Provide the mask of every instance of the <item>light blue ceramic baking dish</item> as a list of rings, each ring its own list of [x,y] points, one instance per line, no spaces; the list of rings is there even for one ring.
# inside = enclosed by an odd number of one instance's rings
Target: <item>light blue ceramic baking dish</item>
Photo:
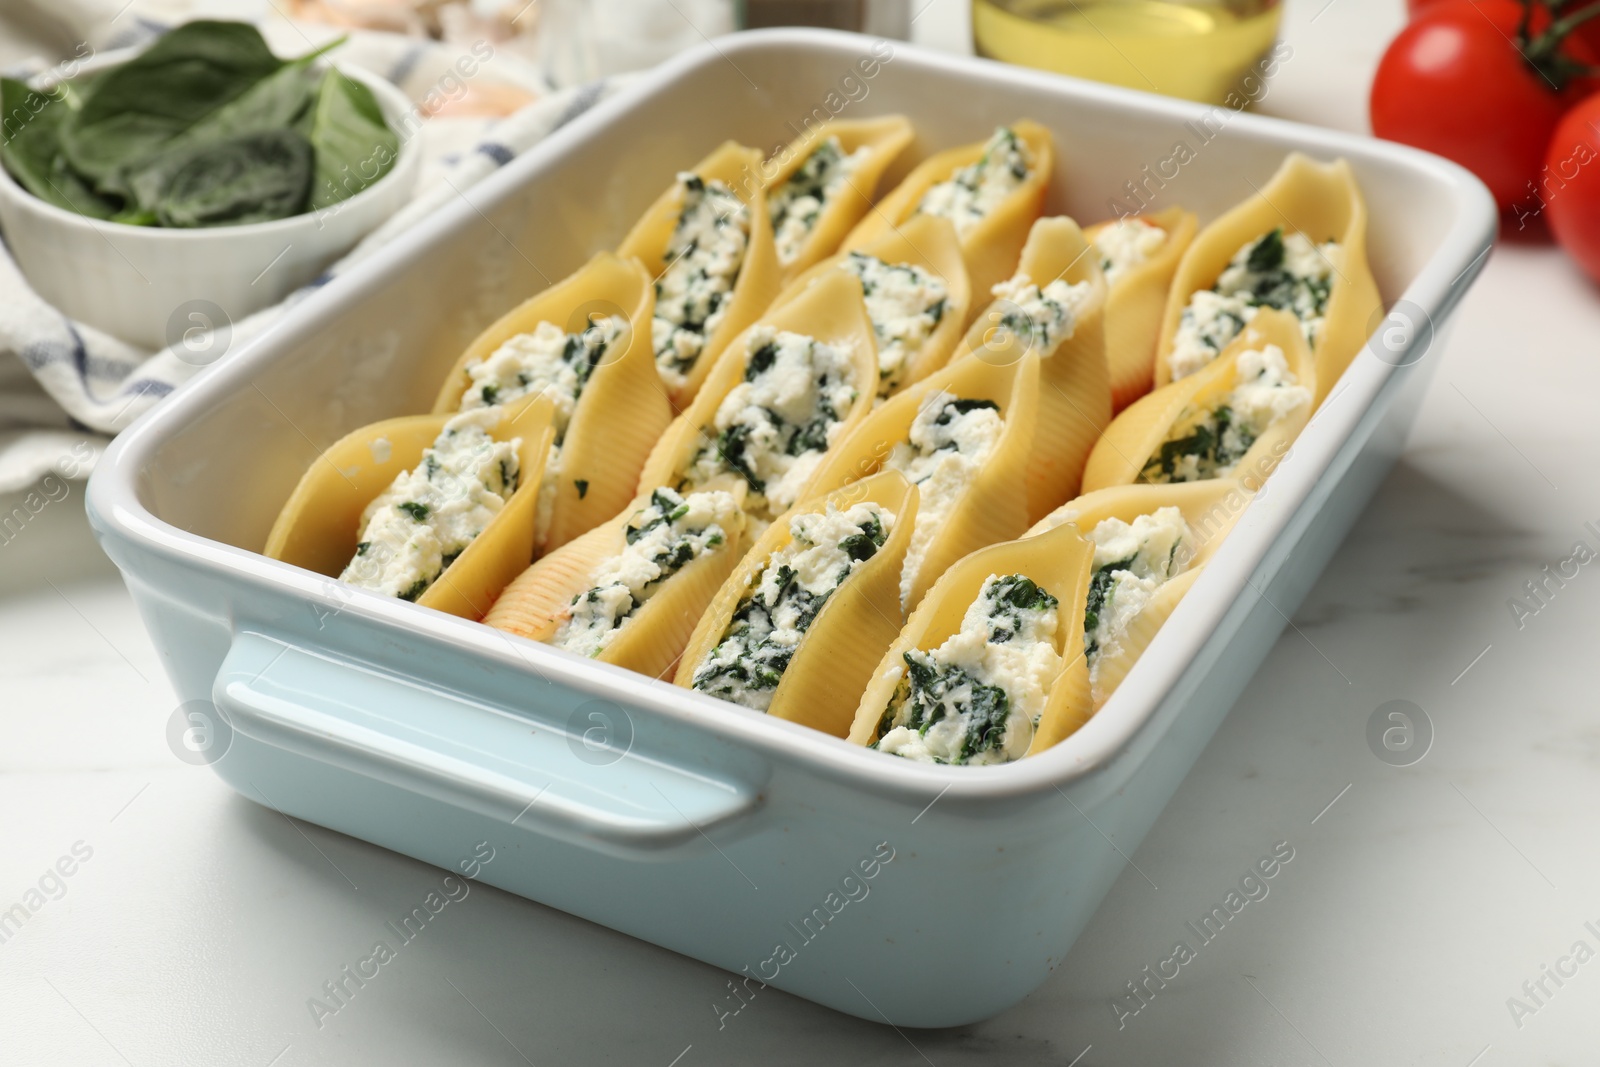
[[[89,488],[90,517],[134,595],[183,700],[214,701],[235,731],[216,772],[248,798],[442,866],[487,838],[498,851],[486,882],[853,1014],[906,1026],[948,1026],[992,1016],[1032,991],[1066,953],[1398,453],[1440,348],[1437,336],[1481,264],[1496,229],[1491,199],[1467,172],[1432,157],[1378,142],[840,34],[780,30],[721,40],[672,62],[564,129],[329,289],[301,303],[272,334],[208,373],[116,441]],[[986,136],[996,123],[1028,115],[1053,128],[1062,156],[1048,208],[1091,222],[1132,183],[1211,218],[1264,183],[1289,149],[1352,161],[1370,204],[1372,261],[1386,301],[1403,303],[1347,374],[1113,700],[1076,735],[1042,756],[999,768],[943,768],[906,763],[779,721],[280,564],[256,554],[283,499],[317,451],[362,423],[426,409],[440,379],[468,339],[507,308],[615,242],[672,173],[728,137],[768,148],[789,139],[810,115],[907,113],[919,129],[913,157]],[[1185,165],[1162,169],[1180,139],[1195,149]]]

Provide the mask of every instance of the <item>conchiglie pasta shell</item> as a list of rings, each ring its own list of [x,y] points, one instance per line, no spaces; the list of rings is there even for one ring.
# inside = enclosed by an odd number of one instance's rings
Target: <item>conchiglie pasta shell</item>
[[[1065,527],[1034,537],[991,545],[969,554],[947,569],[931,588],[875,668],[859,704],[847,740],[865,746],[873,743],[891,698],[904,675],[904,654],[913,650],[931,651],[960,630],[963,618],[991,575],[1023,574],[1060,602],[1054,649],[1064,657],[1064,669],[1052,685],[1029,754],[1037,750],[1040,736],[1064,737],[1090,716],[1083,655],[1082,610],[1094,548],[1073,528]]]
[[[1317,243],[1332,239],[1341,243],[1322,331],[1315,349],[1317,391],[1313,402],[1320,403],[1365,342],[1381,302],[1367,258],[1367,208],[1351,168],[1344,158],[1322,164],[1299,153],[1291,153],[1271,180],[1260,191],[1202,229],[1180,262],[1167,300],[1154,379],[1158,388],[1172,381],[1169,359],[1182,311],[1195,291],[1213,286],[1237,250],[1275,228],[1301,232]]]
[[[1031,536],[1071,523],[1087,537],[1100,522],[1113,517],[1130,524],[1140,516],[1152,514],[1162,507],[1177,507],[1194,537],[1193,553],[1184,562],[1185,569],[1199,565],[1209,559],[1236,522],[1254,494],[1234,478],[1220,478],[1190,483],[1120,485],[1102,489],[1078,497],[1049,514],[1027,532]]]
[[[618,551],[616,522],[611,522],[595,528],[542,556],[509,583],[482,621],[489,626],[539,642],[547,642],[554,636],[574,597],[590,588],[590,575],[601,562]]]
[[[945,313],[920,350],[909,357],[902,375],[900,388],[904,389],[944,366],[961,338],[972,295],[954,226],[948,219],[916,214],[900,226],[857,250],[887,263],[917,266],[939,277],[947,287],[947,304]],[[817,264],[794,279],[773,302],[774,310],[790,302],[826,273],[840,269],[849,253],[841,253]]]
[[[482,333],[465,351],[445,381],[433,409],[437,413],[457,412],[470,381],[467,366],[487,358],[509,339],[548,321],[570,335],[586,329],[592,316],[622,315],[631,327],[624,341],[607,352],[579,395],[561,449],[561,477],[557,485],[543,551],[554,549],[618,513],[632,499],[643,462],[673,416],[655,365],[650,337],[655,295],[651,280],[637,262],[601,252],[574,274],[518,306]]]
[[[332,577],[338,577],[354,557],[364,509],[402,473],[417,467],[452,415],[422,415],[387,420],[355,430],[328,448],[303,476],[275,523],[263,554]],[[481,618],[498,594],[532,560],[538,490],[553,434],[550,401],[535,396],[508,406],[506,416],[490,436],[502,441],[521,437],[519,487],[484,530],[418,599],[419,604],[472,620]]]
[[[1093,289],[1072,334],[1041,360],[1038,429],[1025,480],[1030,524],[1078,493],[1084,466],[1093,447],[1111,421],[1111,389],[1106,357],[1104,311],[1107,288],[1097,258],[1077,224],[1066,216],[1040,219],[1032,228],[1016,272],[1042,287],[1059,278],[1069,284],[1088,283]],[[968,332],[957,359],[968,357],[999,364],[1013,360],[1027,347],[1012,331],[997,329],[1005,309],[998,300],[983,310]]]
[[[851,354],[857,397],[841,424],[836,442],[843,441],[871,409],[877,380],[876,348],[872,327],[866,315],[859,282],[849,274],[837,271],[827,274],[782,307],[773,309],[756,324],[809,336],[822,343],[847,350]],[[749,356],[747,339],[743,334],[730,345],[711,372],[692,404],[667,428],[646,462],[637,488],[640,494],[660,486],[678,487],[701,447],[717,439],[714,419],[719,406],[735,386],[742,382]],[[803,488],[796,499],[803,499],[809,492]]]
[[[839,192],[828,198],[794,262],[781,269],[785,279],[792,278],[833,253],[845,236],[870,209],[880,179],[915,136],[910,120],[899,114],[873,119],[855,120],[830,120],[812,128],[780,150],[763,165],[766,193],[771,193],[802,167],[818,145],[830,137],[837,137],[845,156],[865,147],[868,153]]]
[[[1244,351],[1274,344],[1281,348],[1298,383],[1316,392],[1317,382],[1315,367],[1294,315],[1264,307],[1216,359],[1195,373],[1161,387],[1129,406],[1115,419],[1092,451],[1083,480],[1084,493],[1119,485],[1137,483],[1145,465],[1170,435],[1198,411],[1209,410],[1219,403],[1235,388],[1237,357]],[[1310,418],[1311,404],[1278,421],[1260,436],[1236,465],[1232,477],[1259,487]]]
[[[1202,562],[1164,583],[1151,597],[1142,610],[1133,617],[1114,645],[1101,651],[1092,689],[1093,706],[1097,712],[1117,689],[1204,568]]]
[[[1135,218],[1163,229],[1168,237],[1153,257],[1129,269],[1108,288],[1105,312],[1106,355],[1111,381],[1113,411],[1119,411],[1152,389],[1156,356],[1169,289],[1181,258],[1195,237],[1198,221],[1195,214],[1176,206]],[[1091,226],[1085,234],[1092,243],[1111,221]]]
[[[974,299],[973,311],[995,284],[1009,277],[1026,241],[1029,229],[1042,211],[1044,197],[1053,172],[1055,155],[1053,137],[1043,125],[1023,118],[1009,125],[1034,155],[1034,167],[1025,180],[985,218],[974,224],[960,241]],[[981,158],[986,140],[940,152],[924,161],[866,215],[844,240],[841,250],[860,250],[911,219],[928,189]]]
[[[761,156],[759,150],[726,141],[691,170],[701,178],[723,182],[750,209],[750,234],[745,255],[722,321],[709,337],[682,387],[670,393],[673,406],[679,411],[693,399],[717,358],[729,342],[760,316],[780,288],[781,279],[764,192],[760,180]],[[682,195],[675,181],[636,223],[617,250],[618,256],[636,258],[653,280],[660,277],[667,266],[666,251],[682,209]]]
[[[842,738],[849,728],[859,696],[883,654],[904,622],[899,603],[899,577],[916,519],[917,489],[891,470],[801,503],[766,530],[724,583],[690,638],[674,679],[676,685],[691,688],[695,670],[726,634],[733,613],[775,552],[792,542],[788,520],[799,514],[824,511],[830,503],[844,509],[870,500],[892,513],[897,518],[884,545],[841,584],[818,613],[797,648],[774,693],[768,713]]]
[[[1025,501],[1017,489],[1034,446],[1038,404],[1039,357],[1029,351],[1019,362],[995,367],[978,360],[964,360],[933,375],[878,407],[826,456],[812,483],[816,491],[831,491],[879,471],[896,445],[907,441],[914,420],[930,398],[943,391],[961,399],[991,400],[998,405],[1005,425],[998,442],[928,544],[911,584],[907,607],[915,607],[935,580],[953,563],[978,548],[1019,537],[1027,524]]]
[[[694,626],[740,557],[744,520],[741,512],[726,533],[727,541],[671,575],[625,623],[596,659],[658,678],[669,677]],[[592,588],[594,571],[602,562],[621,553],[626,547],[626,526],[636,512],[650,504],[646,493],[612,520],[581,535],[535,562],[508,586],[483,621],[488,625],[541,642],[551,642],[568,615],[573,599]]]

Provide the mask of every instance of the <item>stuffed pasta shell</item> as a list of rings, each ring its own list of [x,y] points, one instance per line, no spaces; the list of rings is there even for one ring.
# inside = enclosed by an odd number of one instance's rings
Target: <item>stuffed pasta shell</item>
[[[1033,537],[990,546],[964,557],[938,579],[880,662],[862,696],[848,737],[852,742],[919,762],[960,765],[1001,764],[1041,751],[1075,731],[1092,713],[1086,664],[1081,649],[1083,636],[1082,605],[1088,589],[1092,548],[1073,528],[1064,527]]]
[[[1315,367],[1297,319],[1290,313],[1263,308],[1221,354],[1201,371],[1152,392],[1129,407],[1114,420],[1090,456],[1083,482],[1084,492],[1133,483],[1168,484],[1234,477],[1256,488],[1270,474],[1310,418],[1317,386]]]
[[[1119,411],[1152,389],[1156,354],[1167,295],[1180,260],[1195,237],[1198,217],[1182,208],[1174,207],[1147,215],[1133,215],[1091,226],[1084,232],[1098,260],[1107,285],[1104,319],[1106,358],[1111,381],[1113,411]]]
[[[1038,436],[1023,479],[1029,523],[1077,494],[1089,452],[1111,420],[1111,388],[1106,358],[1105,321],[1106,284],[1097,259],[1077,224],[1067,217],[1051,217],[1034,223],[1014,275],[992,288],[993,301],[977,316],[956,359],[974,358],[994,365],[1013,362],[1029,351],[1040,357]]]
[[[1088,592],[1083,607],[1083,645],[1094,709],[1101,707],[1122,681],[1241,514],[1251,495],[1240,483],[1228,478],[1187,484],[1118,486],[1088,493],[1054,511],[1029,531],[1030,536],[1070,525],[1093,544],[1094,556]]]
[[[850,725],[856,696],[866,685],[871,671],[900,628],[899,575],[916,522],[917,489],[895,472],[885,472],[836,492],[808,499],[769,527],[734,570],[691,636],[675,677],[676,684],[841,737]]]
[[[1166,304],[1155,372],[1156,387],[1198,372],[1215,359],[1262,307],[1292,313],[1300,323],[1305,342],[1314,355],[1319,403],[1365,342],[1381,302],[1367,258],[1367,209],[1348,162],[1321,163],[1291,152],[1270,182],[1255,195],[1202,229],[1179,264]]]
[[[633,227],[616,252],[638,260],[654,280],[655,300],[651,339],[657,370],[676,408],[689,404],[724,347],[761,314],[778,290],[780,275],[765,196],[758,176],[761,159],[759,151],[727,141],[690,171],[682,172]]]
[[[1020,536],[1028,523],[1025,502],[1018,489],[1037,443],[1035,431],[1039,401],[1039,360],[1031,351],[1010,365],[993,366],[978,360],[965,360],[938,373],[882,404],[825,458],[814,483],[819,491],[833,490],[881,471],[895,471],[919,487],[918,524],[908,547],[900,581],[900,602],[911,610],[949,565],[977,548]]]
[[[469,346],[445,380],[433,409],[438,415],[508,403],[534,393],[551,399],[555,436],[539,487],[537,550],[550,551],[617,514],[633,496],[643,463],[671,419],[671,408],[652,359],[650,328],[654,304],[652,282],[637,262],[602,252],[574,274],[501,317]]]
[[[973,293],[984,294],[1010,274],[1027,238],[1029,228],[1041,213],[1044,196],[1054,170],[1055,150],[1050,132],[1038,123],[1025,119],[997,128],[987,140],[943,151],[921,163],[864,218],[843,242],[844,251],[860,250],[918,214],[947,218],[956,228]]]
[[[949,221],[931,216],[916,216],[861,249],[831,257],[798,276],[774,301],[774,308],[784,305],[830,271],[844,271],[858,278],[877,346],[878,372],[877,397],[885,398],[942,367],[959,341],[971,295],[957,237]]]
[[[824,455],[866,416],[876,391],[877,373],[872,329],[863,307],[859,282],[841,271],[821,279],[793,301],[771,312],[732,343],[691,406],[670,426],[647,461],[639,486],[640,493],[665,485],[683,493],[738,484],[745,488],[744,508],[757,532],[804,496]]]
[[[622,514],[539,559],[508,586],[483,621],[490,626],[655,677],[669,677],[695,624],[742,554],[745,519],[740,507],[741,491],[707,490],[682,495],[667,487],[659,487],[634,501]]]
[[[783,276],[788,280],[834,252],[848,232],[869,210],[880,179],[914,137],[912,126],[904,116],[895,115],[874,119],[825,121],[784,147],[763,165],[766,196],[778,263]]]
[[[377,592],[471,619],[480,619],[506,584],[526,567],[533,557],[538,490],[553,434],[551,401],[533,396],[513,405],[488,407],[451,415],[412,416],[383,421],[352,432],[324,451],[303,476],[276,521],[264,550],[265,555]]]

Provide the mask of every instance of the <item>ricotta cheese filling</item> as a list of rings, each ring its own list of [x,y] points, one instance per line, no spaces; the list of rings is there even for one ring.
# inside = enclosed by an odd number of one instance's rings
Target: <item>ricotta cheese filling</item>
[[[667,487],[654,490],[648,504],[632,515],[625,528],[625,546],[620,553],[601,562],[590,575],[591,588],[573,598],[568,616],[560,625],[551,643],[558,647],[593,658],[608,648],[619,632],[668,579],[694,561],[725,544],[738,512],[738,503],[730,492],[712,491],[680,495]]]
[[[908,605],[913,582],[934,536],[940,531],[999,440],[1005,426],[997,405],[989,400],[961,399],[942,391],[925,399],[912,423],[907,440],[894,446],[883,466],[898,471],[919,487],[918,513],[901,576],[901,606]]]
[[[1024,575],[989,576],[964,615],[959,631],[931,651],[912,650],[903,654],[904,668],[894,667],[901,679],[882,717],[872,748],[906,758],[931,763],[981,765],[1011,762],[1026,754],[1045,706],[1050,689],[1064,666],[1053,641],[1059,625],[1059,600]]]
[[[1334,276],[1333,260],[1340,247],[1335,240],[1316,245],[1302,233],[1287,234],[1279,227],[1239,249],[1210,290],[1196,290],[1182,313],[1168,362],[1175,381],[1207,366],[1254,316],[1260,306],[1293,312],[1298,317],[1307,343],[1314,348],[1319,339]]]
[[[414,601],[423,594],[502,509],[518,485],[520,438],[499,442],[490,435],[502,417],[498,407],[460,413],[451,419],[415,469],[401,473],[362,513],[358,549],[340,578],[363,588]]]
[[[1107,652],[1117,650],[1129,626],[1163,584],[1184,571],[1195,554],[1190,530],[1178,508],[1169,506],[1137,517],[1131,524],[1115,517],[1102,520],[1088,533],[1095,546],[1092,576],[1086,600],[1084,627],[1084,648],[1092,688],[1098,695],[1100,659]]]
[[[748,248],[751,220],[749,209],[726,184],[687,172],[677,175],[684,202],[664,256],[665,268],[655,283],[656,304],[652,330],[653,348],[661,377],[670,388],[680,388],[695,365],[706,342],[722,322]]]
[[[1092,296],[1093,288],[1089,282],[1068,283],[1063,279],[1055,279],[1041,288],[1024,272],[992,287],[992,294],[1007,305],[1001,309],[1000,320],[993,327],[1015,334],[1024,345],[1038,352],[1041,358],[1048,358],[1062,342],[1071,338],[1076,330],[1076,325]]]
[[[831,504],[826,511],[796,515],[789,523],[792,541],[771,555],[735,608],[727,630],[692,675],[692,688],[758,711],[768,711],[774,694],[801,641],[831,595],[883,546],[896,520],[894,513],[870,501],[841,510]]]
[[[1130,270],[1150,260],[1166,244],[1167,234],[1164,229],[1136,217],[1128,217],[1111,223],[1100,230],[1092,243],[1100,260],[1100,265],[1108,286],[1113,284]]]
[[[886,397],[896,391],[902,383],[909,363],[923,348],[945,314],[949,293],[945,281],[931,272],[911,264],[892,264],[863,253],[851,252],[840,265],[860,280],[868,316],[873,326],[878,348],[879,378],[878,396]]]
[[[1034,165],[1032,152],[1021,138],[1009,127],[998,127],[983,147],[983,153],[977,161],[954,172],[949,179],[931,186],[919,202],[917,213],[950,218],[959,236],[964,237],[972,227],[986,217],[1026,180]]]
[[[1140,480],[1158,484],[1204,480],[1229,476],[1252,445],[1268,428],[1311,402],[1311,390],[1298,384],[1281,349],[1273,344],[1258,350],[1249,350],[1239,353],[1235,388],[1218,405],[1193,420],[1184,419],[1144,466]]]
[[[837,136],[830,136],[821,142],[792,174],[768,194],[768,206],[774,232],[777,255],[781,265],[788,267],[797,259],[829,200],[838,195],[869,155],[870,149],[864,146],[851,153],[845,153]]]
[[[551,322],[540,322],[532,332],[519,333],[507,339],[489,356],[470,362],[465,369],[471,382],[461,400],[460,411],[510,403],[527,395],[543,394],[553,402],[556,442],[562,441],[578,400],[593,373],[629,330],[628,320],[619,314],[595,320],[581,332],[567,333]]]
[[[460,403],[461,412],[505,404],[529,395],[540,394],[552,400],[554,436],[541,481],[536,520],[536,538],[542,544],[548,533],[562,467],[561,446],[579,399],[593,372],[626,336],[630,324],[620,314],[594,320],[588,328],[578,333],[567,333],[551,322],[540,322],[533,331],[513,335],[487,357],[470,362],[465,369],[471,382]]]
[[[735,386],[717,407],[712,426],[703,429],[707,441],[691,460],[678,488],[707,487],[731,476],[744,480],[748,488],[744,509],[749,516],[769,522],[793,505],[825,452],[838,438],[842,421],[857,398],[850,353],[802,334],[761,326],[750,331],[744,380]]]

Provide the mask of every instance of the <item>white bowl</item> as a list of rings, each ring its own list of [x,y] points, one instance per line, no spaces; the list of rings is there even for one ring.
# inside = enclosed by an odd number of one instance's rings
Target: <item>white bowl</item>
[[[334,207],[272,222],[198,229],[173,229],[127,225],[91,219],[54,206],[25,191],[0,166],[0,228],[22,272],[36,293],[70,317],[144,348],[157,349],[181,342],[187,330],[225,325],[273,304],[314,279],[324,268],[407,202],[420,168],[421,154],[414,123],[404,121],[414,108],[408,97],[389,82],[359,69],[339,69],[371,89],[401,144],[394,167],[382,179]],[[84,73],[128,60],[133,50],[123,50],[81,65]]]

